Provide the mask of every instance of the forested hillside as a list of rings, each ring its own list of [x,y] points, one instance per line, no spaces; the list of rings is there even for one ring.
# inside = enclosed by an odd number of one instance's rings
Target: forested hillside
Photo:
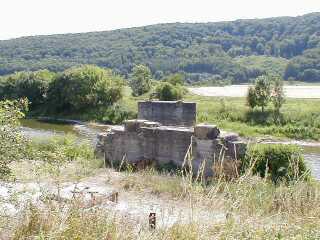
[[[80,64],[95,64],[99,66],[111,68],[127,77],[134,64],[145,64],[149,66],[155,78],[159,79],[170,73],[184,72],[189,82],[205,80],[210,81],[228,80],[234,83],[246,82],[266,72],[280,73],[285,79],[306,81],[311,82],[320,81],[320,12],[297,17],[285,17],[256,20],[241,20],[230,22],[206,23],[184,23],[162,24],[143,27],[110,31],[89,33],[30,37],[0,41],[0,75],[5,75],[17,71],[47,69],[53,71],[61,71],[72,66]]]

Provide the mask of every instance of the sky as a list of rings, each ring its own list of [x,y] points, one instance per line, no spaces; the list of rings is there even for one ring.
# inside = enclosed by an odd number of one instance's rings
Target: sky
[[[9,39],[23,36],[86,32],[110,30],[129,27],[135,27],[159,23],[180,22],[214,22],[228,20],[260,18],[283,16],[296,16],[314,12],[320,12],[320,0],[207,0],[0,0],[0,39]]]

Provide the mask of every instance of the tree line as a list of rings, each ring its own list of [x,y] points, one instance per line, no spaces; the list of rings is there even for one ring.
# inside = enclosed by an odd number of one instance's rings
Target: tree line
[[[24,71],[5,76],[0,78],[0,100],[11,100],[28,99],[30,111],[31,113],[47,115],[70,115],[82,113],[88,113],[92,114],[91,118],[108,122],[116,123],[120,122],[129,117],[134,117],[133,111],[129,109],[123,109],[123,106],[119,103],[123,96],[125,84],[131,87],[133,96],[137,96],[146,95],[147,98],[156,98],[160,100],[180,100],[187,91],[183,86],[184,82],[184,76],[180,74],[174,74],[167,77],[160,81],[155,81],[149,68],[144,65],[137,65],[133,67],[129,80],[125,80],[122,76],[109,69],[105,69],[92,65],[85,65],[77,67],[73,67],[61,72],[57,73],[47,70],[41,70],[33,72]]]
[[[36,71],[42,69],[47,69],[54,72],[61,72],[71,67],[86,64],[93,64],[105,68],[109,68],[128,79],[133,67],[138,64],[148,65],[155,79],[161,79],[165,76],[177,73],[183,73],[188,83],[208,81],[213,83],[223,81],[234,83],[247,82],[271,71],[275,74],[280,74],[285,80],[300,80],[312,82],[320,80],[319,74],[320,68],[319,62],[320,40],[320,13],[315,13],[297,17],[285,17],[256,20],[240,20],[231,22],[205,23],[192,24],[188,23],[160,24],[151,26],[102,32],[31,37],[27,37],[4,41],[0,41],[0,75],[10,74],[19,71]],[[252,62],[252,57],[259,60]],[[247,64],[249,60],[253,64]]]
[[[30,110],[36,110],[40,108],[45,112],[52,113],[70,113],[95,108],[99,109],[101,107],[105,108],[111,106],[121,99],[124,82],[123,78],[109,69],[103,69],[96,66],[89,65],[85,65],[80,67],[73,67],[60,73],[55,73],[47,70],[43,70],[32,72],[20,72],[0,78],[0,100],[27,98],[30,103]]]

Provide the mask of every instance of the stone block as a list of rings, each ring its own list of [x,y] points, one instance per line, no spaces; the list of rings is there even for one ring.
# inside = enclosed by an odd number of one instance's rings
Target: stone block
[[[199,139],[211,139],[211,140],[215,139],[219,136],[220,132],[216,125],[200,124],[199,124],[194,127],[194,135]]]
[[[148,121],[146,120],[136,119],[134,120],[126,120],[124,123],[125,131],[131,132],[135,132],[139,131],[139,130],[144,123]]]
[[[138,104],[138,119],[144,119],[161,123],[162,125],[175,126],[193,126],[196,122],[196,103],[191,102],[173,101],[139,101]]]
[[[223,140],[225,142],[231,141],[235,141],[239,140],[239,135],[236,133],[228,132],[224,132],[222,131],[220,135],[221,140]]]
[[[158,122],[149,121],[145,121],[142,125],[144,127],[152,128],[153,127],[158,127],[162,125]]]
[[[243,141],[229,141],[231,142],[226,142],[225,146],[226,148],[226,155],[232,158],[233,159],[239,160],[245,155],[247,148],[247,143]]]

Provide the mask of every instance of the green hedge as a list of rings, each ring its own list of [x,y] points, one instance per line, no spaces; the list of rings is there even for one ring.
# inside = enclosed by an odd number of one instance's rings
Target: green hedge
[[[295,145],[273,144],[257,144],[259,145],[249,146],[246,156],[242,164],[242,170],[244,171],[251,167],[252,167],[253,174],[257,174],[264,178],[266,173],[270,176],[273,182],[277,182],[283,180],[289,181],[293,180],[297,180],[299,178],[305,178],[309,176],[309,173],[305,164],[304,159],[302,153],[302,149]]]

